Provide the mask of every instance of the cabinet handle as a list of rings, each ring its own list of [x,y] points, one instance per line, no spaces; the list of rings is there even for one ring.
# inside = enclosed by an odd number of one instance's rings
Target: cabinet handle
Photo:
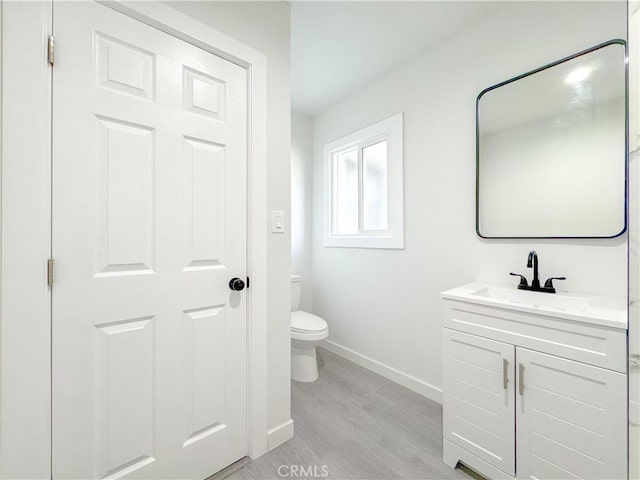
[[[519,395],[522,396],[524,392],[524,383],[523,379],[524,377],[524,365],[521,363],[519,363],[518,384]]]
[[[503,359],[503,389],[507,390],[508,386],[508,365],[509,363],[507,359]]]

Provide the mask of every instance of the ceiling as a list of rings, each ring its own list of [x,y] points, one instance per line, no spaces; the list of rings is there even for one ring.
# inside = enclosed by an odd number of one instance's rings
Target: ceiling
[[[497,7],[497,3],[477,1],[465,2],[443,1],[393,1],[381,2],[359,1],[352,2],[292,1],[291,6],[291,72],[292,106],[293,110],[312,116],[321,112],[336,102],[413,57],[453,35]]]

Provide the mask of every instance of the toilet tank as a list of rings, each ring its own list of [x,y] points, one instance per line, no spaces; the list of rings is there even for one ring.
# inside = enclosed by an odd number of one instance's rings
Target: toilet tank
[[[291,275],[291,311],[295,311],[299,310],[300,299],[301,293],[301,281],[302,277],[299,275]]]

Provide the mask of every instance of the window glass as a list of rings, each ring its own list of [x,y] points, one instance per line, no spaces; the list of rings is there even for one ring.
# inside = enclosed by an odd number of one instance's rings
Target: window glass
[[[359,233],[358,218],[359,207],[358,162],[358,150],[354,149],[349,151],[340,153],[335,156],[335,172],[334,181],[335,209],[334,216],[335,222],[334,229],[334,233],[341,235],[355,234]]]
[[[387,217],[387,140],[365,147],[362,151],[363,173],[362,191],[363,205],[363,230],[386,230],[388,226]]]

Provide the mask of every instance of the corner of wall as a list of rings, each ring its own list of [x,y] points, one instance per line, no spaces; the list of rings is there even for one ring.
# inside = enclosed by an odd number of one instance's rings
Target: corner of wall
[[[313,270],[312,266],[313,212],[312,200],[313,196],[313,121],[309,116],[292,110],[291,133],[292,150],[291,155],[291,172],[292,176],[291,189],[291,215],[292,251],[292,273],[302,275],[302,291],[300,305],[301,310],[313,311]]]
[[[267,449],[271,450],[293,438],[294,434],[294,423],[292,418],[281,424],[269,430],[268,432]]]

